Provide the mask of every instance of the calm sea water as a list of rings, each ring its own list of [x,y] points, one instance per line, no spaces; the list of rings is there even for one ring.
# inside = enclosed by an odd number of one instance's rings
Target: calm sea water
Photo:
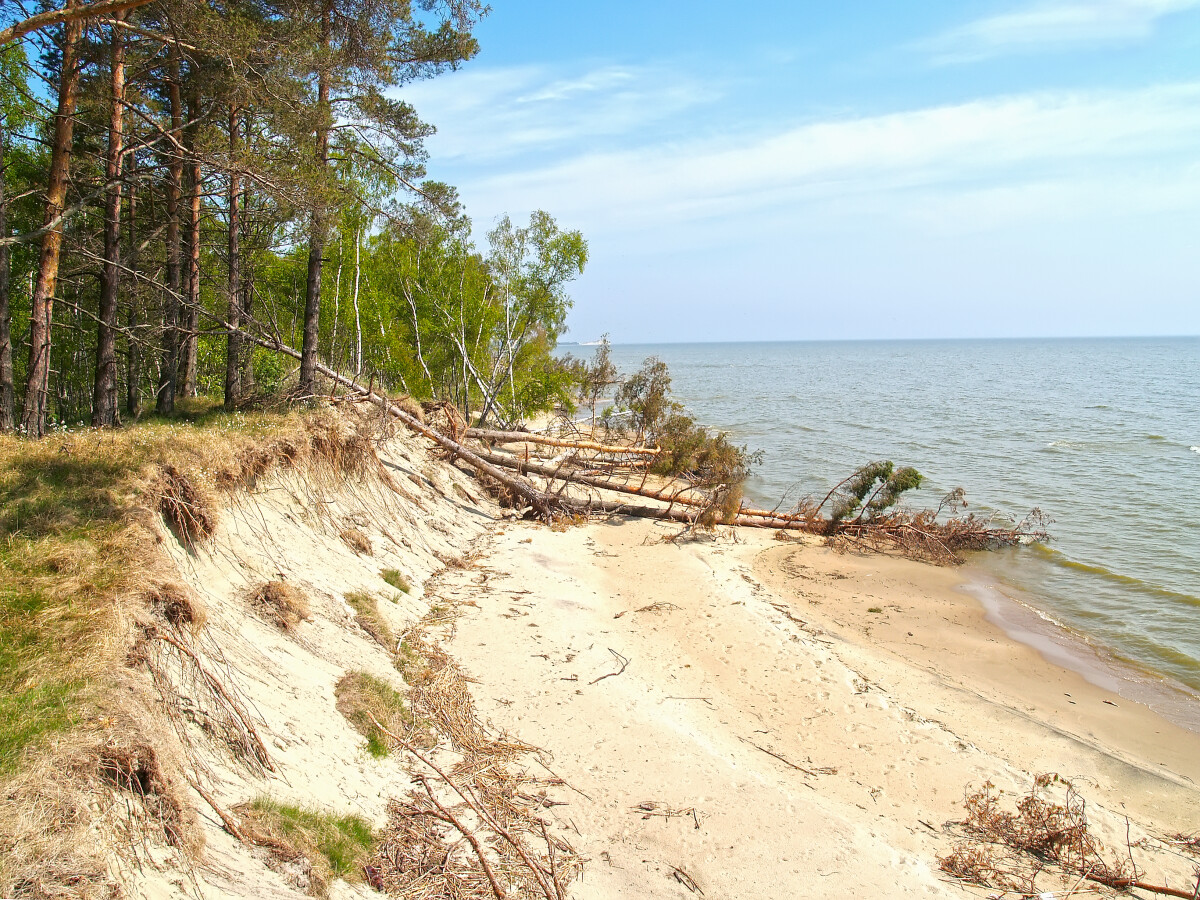
[[[768,505],[821,494],[859,465],[879,458],[917,467],[929,480],[909,504],[934,506],[946,491],[962,485],[974,512],[1000,510],[1019,518],[1036,505],[1053,519],[1051,544],[982,555],[976,562],[1023,599],[1113,654],[1200,691],[1200,338],[1143,339],[735,343],[614,346],[613,359],[624,374],[636,370],[646,356],[656,355],[669,364],[676,395],[701,422],[727,431],[766,457],[747,487],[751,499]]]

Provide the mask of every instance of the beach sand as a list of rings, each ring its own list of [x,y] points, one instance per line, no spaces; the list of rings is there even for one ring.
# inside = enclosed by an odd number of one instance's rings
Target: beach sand
[[[520,523],[493,534],[477,568],[444,580],[440,589],[450,602],[469,600],[449,649],[477,681],[476,702],[485,720],[547,751],[549,768],[565,781],[547,814],[589,862],[573,897],[883,896],[989,894],[950,881],[937,862],[957,841],[945,824],[963,818],[963,792],[989,780],[1008,793],[1024,794],[1037,774],[1053,772],[1076,781],[1095,833],[1124,851],[1127,815],[1131,841],[1200,828],[1200,738],[1046,660],[987,621],[978,600],[957,590],[962,573],[882,556],[837,555],[814,540],[780,542],[768,531],[745,529],[699,540],[667,542],[679,529],[647,521],[619,520],[560,531]],[[1190,887],[1191,861],[1149,849],[1139,860],[1148,880]]]
[[[492,727],[540,749],[517,764],[551,784],[543,815],[586,861],[570,898],[679,898],[995,896],[999,891],[963,886],[941,871],[938,861],[960,841],[964,793],[993,781],[1010,805],[1043,772],[1074,779],[1095,834],[1123,852],[1128,836],[1146,880],[1192,890],[1194,863],[1161,840],[1200,829],[1200,737],[1046,659],[990,622],[978,600],[959,589],[965,573],[883,556],[838,555],[811,538],[781,541],[768,529],[721,529],[717,535],[678,539],[679,525],[617,517],[564,528],[507,519],[462,472],[426,453],[419,439],[402,435],[388,446],[384,462],[393,480],[312,485],[287,475],[231,500],[215,536],[194,555],[162,535],[184,580],[210,610],[202,647],[254,715],[275,771],[250,772],[197,731],[192,751],[211,795],[227,810],[262,795],[307,808],[360,815],[378,829],[386,824],[388,803],[413,788],[410,764],[397,755],[376,760],[335,705],[335,685],[348,670],[365,671],[405,691],[390,652],[362,628],[345,598],[351,590],[371,591],[395,636],[436,607],[445,621],[433,634],[466,671],[478,714]],[[237,842],[197,795],[207,850],[185,879],[169,865],[126,875],[132,893],[155,896],[258,897],[304,897],[305,882],[263,850]],[[248,588],[268,578],[283,578],[308,594],[313,619],[283,634],[246,605]],[[374,549],[364,557],[338,535],[348,522],[365,533]],[[336,881],[333,898],[376,896],[367,886]],[[388,567],[403,572],[413,589],[399,594],[380,575]]]

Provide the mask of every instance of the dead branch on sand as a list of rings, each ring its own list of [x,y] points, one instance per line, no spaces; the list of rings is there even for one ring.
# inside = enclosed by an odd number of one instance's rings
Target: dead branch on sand
[[[939,859],[942,870],[955,877],[974,884],[1035,895],[1045,892],[1044,882],[1057,877],[1063,884],[1085,880],[1119,891],[1140,890],[1166,896],[1195,900],[1200,893],[1200,869],[1196,873],[1195,888],[1182,889],[1146,882],[1133,857],[1132,845],[1128,841],[1125,855],[1106,846],[1090,832],[1085,803],[1071,783],[1055,774],[1038,775],[1028,794],[1016,803],[1016,812],[1002,811],[994,785],[989,781],[979,790],[968,794],[964,801],[968,817],[959,823],[966,837],[949,854]],[[1051,800],[1049,790],[1057,785],[1066,792],[1061,803]]]

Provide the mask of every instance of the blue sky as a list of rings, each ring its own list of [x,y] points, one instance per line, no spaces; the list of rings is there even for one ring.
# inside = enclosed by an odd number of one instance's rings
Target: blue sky
[[[539,207],[588,238],[592,261],[574,287],[569,340],[654,341],[1165,334],[1200,334],[1200,0],[992,0],[988,2],[765,2],[738,8],[706,1],[575,3],[498,0],[478,31],[482,52],[461,71],[407,87],[404,94],[439,131],[428,143],[431,176],[458,186],[480,241],[500,214],[520,220]]]

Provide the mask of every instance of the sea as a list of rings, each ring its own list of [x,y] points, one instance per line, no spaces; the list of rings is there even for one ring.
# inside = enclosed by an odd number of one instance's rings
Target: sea
[[[1036,507],[1052,520],[1050,543],[974,555],[963,570],[963,585],[1010,634],[1112,691],[1150,705],[1181,724],[1200,731],[1200,338],[1144,338],[625,344],[612,346],[612,361],[627,375],[653,355],[668,363],[674,395],[697,420],[764,454],[745,490],[756,505],[789,507],[805,496],[820,497],[858,466],[877,459],[915,467],[927,478],[920,491],[905,495],[909,506],[935,506],[950,489],[964,487],[970,511],[1017,520]],[[564,347],[587,359],[590,347]]]

